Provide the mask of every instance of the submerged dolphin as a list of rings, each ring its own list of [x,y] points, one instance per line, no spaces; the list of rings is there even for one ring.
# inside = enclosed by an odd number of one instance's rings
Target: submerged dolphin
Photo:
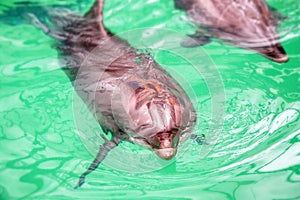
[[[70,60],[72,65],[70,70],[66,72],[75,81],[74,85],[75,89],[93,112],[105,133],[112,132],[112,139],[108,140],[103,136],[105,143],[100,146],[98,154],[86,172],[82,174],[76,187],[80,187],[84,182],[85,176],[93,171],[103,160],[109,151],[123,141],[132,142],[151,149],[162,159],[171,159],[176,153],[178,146],[186,137],[190,135],[196,121],[196,114],[193,106],[185,92],[177,82],[150,56],[143,53],[139,53],[125,41],[113,35],[109,30],[104,27],[102,20],[103,0],[97,0],[89,12],[82,17],[73,15],[55,16],[51,28],[44,25],[36,19],[34,23],[51,36],[61,41],[58,47]]]
[[[255,51],[269,59],[280,63],[288,61],[288,57],[280,43],[278,34],[276,30],[279,25],[279,14],[270,8],[265,1],[261,0],[175,0],[175,5],[177,8],[185,10],[193,23],[197,25],[196,33],[182,43],[183,46],[192,47],[203,45],[210,42],[210,38],[220,38],[223,42]]]

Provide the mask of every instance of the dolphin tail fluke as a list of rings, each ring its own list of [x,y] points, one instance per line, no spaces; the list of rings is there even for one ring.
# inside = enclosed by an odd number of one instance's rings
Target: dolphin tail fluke
[[[85,177],[96,169],[99,165],[105,158],[109,151],[116,147],[121,141],[121,139],[113,137],[111,140],[106,139],[102,134],[101,136],[105,141],[105,143],[100,146],[96,157],[87,170],[81,175],[77,184],[74,188],[75,189],[79,188],[80,187],[84,184],[85,180]]]

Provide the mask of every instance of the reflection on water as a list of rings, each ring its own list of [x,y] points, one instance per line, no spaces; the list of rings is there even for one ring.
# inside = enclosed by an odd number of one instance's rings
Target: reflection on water
[[[73,189],[78,177],[88,166],[94,156],[98,143],[102,142],[98,135],[101,130],[91,114],[85,109],[73,110],[72,102],[79,102],[80,108],[85,108],[84,103],[79,101],[74,93],[71,83],[60,68],[63,64],[58,61],[56,50],[52,48],[53,41],[36,28],[21,21],[13,25],[1,22],[1,49],[6,50],[0,56],[1,63],[0,72],[0,120],[0,199],[13,199],[17,198],[32,199],[51,199],[92,198],[96,196],[111,199],[123,196],[127,198],[145,197],[151,199],[166,197],[170,198],[225,199],[297,199],[300,195],[299,155],[300,149],[299,115],[300,109],[299,58],[299,2],[295,0],[286,0],[283,7],[281,0],[269,0],[270,4],[288,17],[281,25],[283,45],[291,59],[287,64],[276,64],[252,52],[216,43],[211,43],[203,48],[215,63],[221,75],[225,88],[226,102],[219,102],[226,105],[226,111],[222,133],[212,151],[202,159],[200,154],[206,146],[200,146],[190,139],[181,148],[187,148],[182,155],[177,157],[175,162],[162,169],[145,173],[136,173],[132,170],[121,171],[110,167],[110,161],[130,166],[131,159],[116,152],[121,151],[140,154],[148,150],[123,142],[117,151],[113,152],[107,159],[89,178],[85,186],[77,191]],[[183,17],[183,12],[175,10],[171,1],[128,2],[124,4],[117,1],[106,1],[105,16],[106,24],[114,32],[118,33],[136,28],[149,27],[160,27],[182,32],[192,32],[193,30]],[[205,77],[195,76],[192,70],[188,68],[186,63],[167,53],[155,51],[156,60],[178,72],[192,87],[196,96],[199,124],[194,133],[209,135],[210,126],[214,123],[211,119],[211,95],[215,93],[208,86]],[[72,113],[81,111],[85,118],[80,122],[89,127],[88,131],[79,132]],[[91,3],[80,3],[76,6],[72,3],[64,1],[56,4],[66,7],[73,7],[77,10],[86,10]],[[87,149],[78,133],[84,135],[93,147]],[[152,34],[153,44],[159,45],[160,38],[149,32],[147,37]],[[185,49],[186,54],[193,53],[194,49]],[[10,3],[9,8],[16,6]]]

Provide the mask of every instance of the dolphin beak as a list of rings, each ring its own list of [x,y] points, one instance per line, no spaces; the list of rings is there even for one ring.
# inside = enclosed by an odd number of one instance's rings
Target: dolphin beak
[[[176,152],[174,148],[166,148],[162,149],[154,149],[154,151],[157,155],[158,156],[163,159],[165,160],[169,160],[174,157],[175,153]]]
[[[254,48],[255,52],[256,51],[265,57],[273,61],[280,63],[284,63],[288,61],[289,59],[289,58],[286,54],[285,50],[283,48],[279,42],[278,44],[272,45],[274,46],[264,47]]]
[[[285,55],[284,56],[276,58],[272,58],[270,57],[268,58],[276,62],[280,63],[284,63],[288,61],[289,59],[289,57]]]
[[[156,139],[157,139],[159,145],[157,147],[153,148],[153,151],[161,158],[165,160],[169,160],[175,156],[177,150],[178,140],[178,136],[168,133],[161,133],[156,135]]]

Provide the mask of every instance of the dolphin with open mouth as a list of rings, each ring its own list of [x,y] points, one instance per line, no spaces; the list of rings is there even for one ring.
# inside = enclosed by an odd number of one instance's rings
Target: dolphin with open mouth
[[[220,39],[225,43],[254,51],[273,61],[281,63],[287,62],[289,58],[286,53],[280,42],[277,30],[279,23],[279,19],[284,17],[278,13],[273,9],[263,0],[175,0],[175,7],[186,11],[190,19],[196,26],[196,33],[192,35],[184,41],[182,42],[182,46],[189,47],[193,47],[203,45],[209,43],[213,37]]]
[[[120,38],[113,35],[103,24],[102,13],[105,0],[97,0],[89,11],[83,16],[71,14],[53,16],[51,26],[47,26],[35,17],[34,23],[46,33],[59,41],[58,48],[68,60],[71,66],[66,72],[74,82],[74,88],[96,117],[104,132],[113,134],[110,140],[103,136],[105,143],[100,146],[97,156],[86,171],[82,174],[76,187],[80,187],[84,182],[86,176],[98,167],[110,150],[117,146],[121,141],[126,141],[146,147],[152,150],[161,158],[167,160],[175,156],[179,145],[189,136],[196,122],[196,112],[189,98],[179,84],[149,55],[139,51]]]

